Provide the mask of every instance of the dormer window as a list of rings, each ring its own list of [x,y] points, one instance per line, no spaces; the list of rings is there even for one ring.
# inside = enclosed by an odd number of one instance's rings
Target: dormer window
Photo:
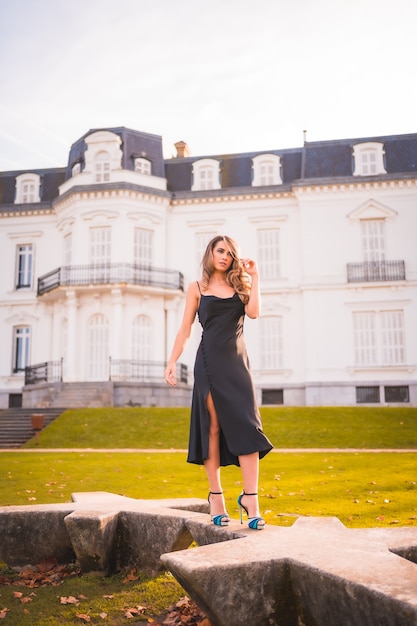
[[[220,180],[219,161],[212,159],[202,159],[193,163],[193,184],[191,190],[193,191],[204,190],[221,189]]]
[[[16,177],[16,189],[15,204],[22,204],[40,202],[40,177],[36,174],[22,174]]]
[[[72,177],[76,176],[77,175],[81,172],[81,164],[82,163],[78,162],[74,164],[71,171]]]
[[[252,186],[265,186],[282,184],[282,179],[280,173],[281,164],[279,155],[265,154],[254,157],[252,161],[253,175]]]
[[[135,171],[138,173],[145,175],[151,175],[151,163],[148,159],[140,157],[139,158],[135,158]]]
[[[111,172],[122,169],[122,161],[121,138],[117,135],[109,131],[98,131],[86,137],[85,142],[87,145],[87,149],[84,154],[83,174],[90,175],[93,183],[106,183],[110,181],[111,176]]]
[[[95,183],[108,182],[110,179],[110,175],[111,163],[109,154],[105,150],[97,153],[95,160]]]
[[[369,142],[365,143],[357,144],[353,147],[354,167],[353,176],[369,176],[381,174],[385,174],[386,170],[384,165],[383,156],[385,153],[383,144],[376,142]]]

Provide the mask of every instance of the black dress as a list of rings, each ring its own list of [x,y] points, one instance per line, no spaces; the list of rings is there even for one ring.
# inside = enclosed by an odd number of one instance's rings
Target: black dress
[[[187,462],[203,465],[208,456],[209,426],[210,420],[206,402],[210,391],[220,424],[220,462],[222,466],[239,465],[238,456],[259,452],[259,459],[264,456],[274,447],[262,431],[261,420],[255,397],[255,393],[243,333],[245,310],[239,296],[235,293],[231,298],[221,298],[211,295],[201,295],[198,316],[203,329],[201,341],[197,351],[194,372],[194,385],[191,412],[189,447]]]

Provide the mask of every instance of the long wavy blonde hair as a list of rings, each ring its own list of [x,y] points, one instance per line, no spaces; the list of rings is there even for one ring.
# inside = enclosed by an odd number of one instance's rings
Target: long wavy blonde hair
[[[201,263],[202,269],[202,285],[203,291],[207,290],[209,281],[214,271],[213,255],[213,251],[215,247],[220,241],[224,241],[229,249],[233,259],[232,263],[226,274],[226,281],[235,291],[239,296],[242,302],[246,305],[249,299],[251,282],[249,276],[244,270],[240,261],[240,256],[238,244],[231,238],[225,235],[217,235],[208,244]]]

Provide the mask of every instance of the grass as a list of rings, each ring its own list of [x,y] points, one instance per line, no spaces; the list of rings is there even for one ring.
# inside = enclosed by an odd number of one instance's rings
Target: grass
[[[277,448],[399,448],[417,448],[417,408],[323,407],[262,407],[261,412],[264,430]],[[182,449],[187,447],[189,423],[189,408],[98,408],[67,411],[40,433],[39,441],[42,448],[131,448]],[[24,447],[36,447],[33,440]]]
[[[0,505],[11,505],[70,502],[72,493],[82,491],[108,491],[136,498],[207,497],[207,484],[203,467],[186,464],[186,454],[174,450],[187,448],[189,409],[133,409],[91,409],[67,411],[40,434],[38,450],[33,439],[25,447],[25,452],[0,453]],[[403,452],[299,452],[271,453],[261,461],[260,502],[262,513],[269,524],[290,526],[298,516],[336,516],[348,527],[417,526],[416,469],[415,454]],[[15,587],[0,586],[0,606],[9,608],[5,623],[19,626],[73,624],[83,623],[77,614],[88,614],[91,624],[106,623],[117,625],[127,621],[123,610],[127,607],[145,606],[144,620],[149,620],[185,594],[169,573],[151,580],[141,575],[137,581],[123,582],[124,574],[105,578],[85,576],[65,580],[60,587],[47,587],[23,592],[31,601],[25,604],[14,596]],[[301,448],[417,449],[417,409],[360,408],[262,408],[263,428],[277,448]],[[234,466],[223,469],[223,482],[228,510],[232,517],[237,517],[236,498],[242,488],[240,470]],[[168,449],[170,452],[116,452],[112,448]],[[81,595],[80,605],[61,605],[59,597]],[[80,452],[51,450],[72,447],[86,449]],[[91,451],[87,449],[104,448],[105,452]]]
[[[33,589],[14,586],[0,586],[0,612],[3,607],[8,607],[4,624],[15,626],[58,626],[62,624],[79,625],[87,622],[77,615],[88,615],[90,624],[109,624],[116,626],[128,623],[139,623],[126,617],[127,609],[142,607],[144,612],[139,619],[147,621],[164,612],[168,606],[175,604],[185,592],[169,572],[152,579],[139,574],[138,580],[126,581],[126,573],[103,578],[85,575],[66,579],[60,586],[47,586]],[[72,598],[78,599],[78,604],[61,604],[61,598]],[[21,599],[15,596],[16,591],[23,593]]]
[[[415,454],[411,453],[271,453],[262,460],[259,492],[262,512],[268,524],[289,525],[300,515],[324,515],[337,516],[348,527],[368,526],[417,525]],[[142,499],[181,497],[207,498],[207,482],[203,468],[186,463],[185,454],[177,452],[162,453],[75,452],[1,453],[0,458],[2,479],[0,483],[0,505],[70,502],[72,492],[105,491]],[[229,513],[236,518],[238,513],[236,499],[242,488],[240,469],[233,467],[223,469],[223,484]]]

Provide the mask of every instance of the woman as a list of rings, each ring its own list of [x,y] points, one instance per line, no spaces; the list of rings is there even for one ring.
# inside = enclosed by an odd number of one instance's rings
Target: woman
[[[196,355],[191,416],[188,463],[204,464],[210,488],[209,495],[211,518],[215,525],[224,526],[231,520],[226,512],[221,482],[220,467],[233,464],[241,467],[244,489],[238,500],[242,524],[242,508],[247,512],[249,528],[260,530],[266,525],[259,512],[258,491],[259,460],[272,449],[272,445],[263,432],[243,335],[244,314],[256,319],[260,312],[260,298],[258,272],[256,262],[250,258],[240,259],[237,244],[229,236],[216,236],[209,242],[202,261],[202,280],[191,283],[187,293],[183,320],[175,340],[165,373],[165,381],[175,387],[176,362],[182,353],[190,334],[197,313],[203,329],[201,341]]]

